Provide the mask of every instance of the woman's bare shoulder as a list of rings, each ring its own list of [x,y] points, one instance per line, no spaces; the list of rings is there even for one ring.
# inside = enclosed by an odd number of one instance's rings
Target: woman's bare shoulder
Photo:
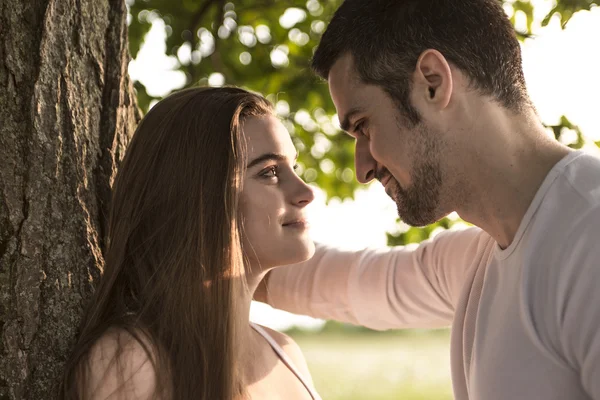
[[[312,379],[305,358],[299,345],[289,336],[283,333],[261,325],[261,326],[275,341],[284,351],[286,354],[292,361],[302,376],[302,377],[306,379],[312,384]]]
[[[110,329],[100,337],[90,350],[88,361],[89,361],[85,381],[82,386],[84,398],[92,400],[116,399],[135,399],[144,400],[153,398],[156,386],[156,379],[154,365],[151,358],[153,350],[149,340],[139,333],[137,338],[125,330],[121,329]]]

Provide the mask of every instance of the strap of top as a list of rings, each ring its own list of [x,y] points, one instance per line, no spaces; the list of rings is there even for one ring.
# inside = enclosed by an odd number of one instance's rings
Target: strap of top
[[[311,396],[314,400],[321,400],[321,398],[312,388],[306,381],[294,365],[292,361],[289,357],[274,339],[260,326],[254,323],[250,322],[251,327],[262,336],[263,336],[275,352],[283,362],[290,370],[298,378],[308,391]]]

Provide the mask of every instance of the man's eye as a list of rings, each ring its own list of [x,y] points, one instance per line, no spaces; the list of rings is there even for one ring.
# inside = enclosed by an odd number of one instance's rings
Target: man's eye
[[[355,132],[356,132],[361,135],[365,135],[366,136],[364,131],[365,127],[365,123],[364,121],[360,121],[355,127]]]

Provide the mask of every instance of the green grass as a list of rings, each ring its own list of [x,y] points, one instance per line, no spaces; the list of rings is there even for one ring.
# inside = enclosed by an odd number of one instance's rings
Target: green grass
[[[333,333],[306,335],[293,332],[292,336],[302,348],[317,389],[324,400],[386,400],[395,399],[418,400],[449,400],[453,399],[450,380],[449,355],[449,337],[447,332],[435,333],[392,334],[386,333],[357,333],[347,334]]]

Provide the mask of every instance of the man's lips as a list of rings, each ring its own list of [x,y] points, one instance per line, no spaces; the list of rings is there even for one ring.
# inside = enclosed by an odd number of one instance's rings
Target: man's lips
[[[390,180],[392,179],[391,175],[388,175],[384,177],[380,180],[380,182],[384,187],[385,188]]]
[[[382,184],[387,195],[393,199],[395,198],[392,190],[393,184],[392,186],[393,176],[390,174],[383,177],[380,181],[381,185]]]

